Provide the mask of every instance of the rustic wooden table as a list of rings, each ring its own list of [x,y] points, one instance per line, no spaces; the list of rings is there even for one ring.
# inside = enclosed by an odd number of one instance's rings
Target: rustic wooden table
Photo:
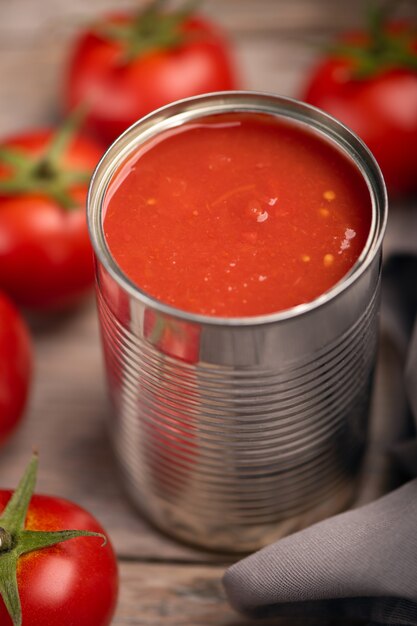
[[[94,300],[92,296],[79,309],[60,317],[30,321],[34,335],[36,365],[33,390],[24,425],[0,455],[0,487],[15,486],[34,446],[39,449],[41,457],[38,487],[40,491],[73,499],[96,515],[107,529],[114,543],[120,563],[121,595],[113,626],[132,625],[254,625],[258,623],[239,616],[228,606],[221,585],[221,576],[230,559],[184,546],[159,533],[138,515],[124,495],[103,423],[111,410],[106,396]],[[71,39],[79,27],[100,11],[116,6],[132,6],[133,1],[91,0],[87,3],[79,0],[0,0],[0,136],[59,119],[60,79]],[[301,79],[317,52],[312,44],[343,28],[360,23],[362,1],[350,0],[348,12],[345,2],[296,0],[212,0],[204,5],[205,12],[218,20],[233,38],[244,85],[249,88],[296,96]],[[261,623],[287,624],[296,622],[275,620]],[[391,240],[395,238],[395,223],[391,228]]]

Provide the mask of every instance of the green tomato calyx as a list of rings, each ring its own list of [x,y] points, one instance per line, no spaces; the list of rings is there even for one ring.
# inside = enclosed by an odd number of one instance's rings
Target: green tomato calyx
[[[52,199],[65,209],[72,209],[78,205],[71,195],[71,189],[76,186],[88,184],[91,177],[91,172],[74,170],[70,170],[62,164],[63,157],[75,135],[78,131],[85,117],[85,108],[81,107],[76,109],[53,135],[43,154],[39,156],[34,156],[19,148],[0,146],[0,162],[12,169],[12,175],[0,181],[0,194],[8,196],[17,195],[39,194]]]
[[[20,556],[35,551],[43,549],[74,538],[83,537],[99,537],[103,539],[103,545],[107,542],[103,534],[88,531],[78,530],[52,531],[39,531],[25,530],[25,522],[31,498],[35,488],[38,463],[38,456],[34,454],[17,488],[10,499],[0,518],[0,594],[8,611],[14,626],[22,626],[22,613],[17,580],[17,566]]]
[[[116,22],[97,26],[97,32],[108,39],[120,42],[123,48],[122,65],[126,65],[144,54],[158,50],[163,50],[177,47],[183,43],[185,36],[181,27],[183,23],[194,11],[199,2],[195,0],[187,0],[178,10],[169,12],[164,10],[165,0],[153,0],[131,20],[120,23]]]

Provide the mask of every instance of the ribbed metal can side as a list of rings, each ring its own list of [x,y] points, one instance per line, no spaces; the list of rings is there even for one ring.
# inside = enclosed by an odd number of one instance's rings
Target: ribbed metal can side
[[[111,310],[98,289],[97,297],[108,376],[115,414],[109,425],[117,454],[131,496],[144,513],[162,529],[187,541],[216,549],[250,550],[345,507],[353,495],[366,440],[368,407],[377,340],[377,323],[379,288],[378,282],[373,296],[362,314],[345,333],[342,340],[339,336],[315,354],[309,354],[289,367],[284,361],[280,369],[214,367],[201,362],[190,364],[160,353],[152,344],[147,343],[136,322],[124,327]]]

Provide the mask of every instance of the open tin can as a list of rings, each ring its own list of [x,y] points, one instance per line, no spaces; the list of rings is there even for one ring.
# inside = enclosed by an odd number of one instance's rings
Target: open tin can
[[[387,216],[387,199],[383,180],[376,162],[363,143],[343,125],[317,109],[291,99],[252,92],[231,92],[211,94],[175,103],[144,117],[117,139],[101,160],[91,183],[88,204],[89,233],[95,252],[98,308],[110,395],[115,409],[109,424],[112,441],[131,497],[150,520],[167,533],[194,544],[213,549],[231,551],[249,551],[345,508],[353,497],[366,444],[369,400],[376,355],[382,242]],[[124,275],[110,253],[103,232],[103,205],[108,187],[118,169],[140,146],[160,133],[198,118],[231,112],[262,113],[301,124],[330,141],[356,165],[367,184],[372,202],[372,222],[367,244],[350,272],[335,286],[315,300],[275,314],[241,318],[215,318],[177,310],[147,295]],[[166,330],[176,341],[162,342],[163,334],[149,332],[150,324]]]

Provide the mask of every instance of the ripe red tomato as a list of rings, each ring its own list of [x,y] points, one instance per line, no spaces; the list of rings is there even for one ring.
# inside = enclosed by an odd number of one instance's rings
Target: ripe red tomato
[[[77,301],[93,285],[93,266],[85,213],[85,203],[89,178],[103,151],[101,146],[91,139],[78,135],[61,144],[56,149],[58,134],[52,130],[41,130],[12,138],[0,145],[0,288],[7,292],[19,305],[38,310],[60,309]]]
[[[415,27],[392,23],[382,25],[375,34],[363,32],[348,34],[334,47],[334,51],[326,56],[312,71],[301,93],[301,98],[333,115],[355,131],[369,147],[378,161],[386,181],[391,196],[402,196],[417,191],[417,66],[417,39]]]
[[[215,26],[202,17],[182,14],[163,13],[154,5],[137,16],[129,15],[106,16],[94,27],[81,34],[75,44],[69,66],[64,96],[65,108],[70,110],[80,102],[86,102],[88,107],[87,126],[109,143],[137,120],[154,109],[179,99],[207,92],[234,89],[237,85],[236,72],[232,62],[228,43]]]
[[[8,299],[0,292],[0,444],[6,440],[18,425],[25,407],[31,380],[32,364],[32,354],[30,336],[25,324],[19,313]]]
[[[118,577],[116,559],[109,540],[103,547],[103,537],[78,537],[50,547],[25,554],[19,558],[17,569],[17,582],[22,608],[23,626],[108,626],[114,613],[118,590]],[[34,495],[31,499],[25,526],[25,530],[43,531],[74,530],[88,530],[106,535],[103,529],[95,518],[86,511],[75,504],[60,498],[38,495]],[[1,597],[0,598],[0,625],[5,626],[12,626],[12,621]],[[0,513],[4,509],[12,493],[3,489],[0,493]]]

